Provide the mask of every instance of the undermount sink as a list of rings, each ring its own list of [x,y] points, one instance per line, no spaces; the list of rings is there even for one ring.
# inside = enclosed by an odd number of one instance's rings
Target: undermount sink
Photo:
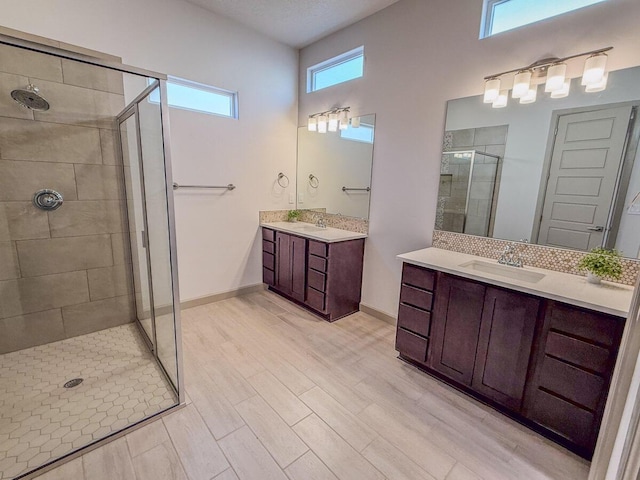
[[[493,275],[495,275],[530,283],[536,283],[545,278],[545,274],[528,270],[518,267],[514,267],[478,260],[474,260],[461,264],[458,266],[465,268]]]
[[[294,231],[295,230],[306,232],[314,232],[327,231],[326,227],[320,227],[309,224],[306,225],[302,224],[298,224],[293,227]]]

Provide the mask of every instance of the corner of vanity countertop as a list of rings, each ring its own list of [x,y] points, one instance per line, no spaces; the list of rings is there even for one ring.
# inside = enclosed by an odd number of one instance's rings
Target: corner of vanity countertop
[[[589,284],[584,277],[567,273],[533,267],[525,266],[526,270],[544,273],[545,277],[537,283],[532,283],[509,279],[505,277],[474,271],[464,268],[462,264],[475,260],[481,260],[487,262],[496,261],[494,259],[456,252],[435,247],[429,247],[422,249],[400,254],[395,257],[400,260],[415,265],[436,270],[493,285],[581,307],[624,318],[628,316],[634,292],[634,287],[610,282],[604,282],[600,285]]]

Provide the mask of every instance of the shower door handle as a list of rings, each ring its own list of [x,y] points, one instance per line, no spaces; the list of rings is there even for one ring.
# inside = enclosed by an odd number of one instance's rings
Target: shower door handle
[[[602,232],[604,231],[604,227],[602,226],[597,226],[593,227],[588,227],[587,230],[595,232]]]
[[[146,249],[148,248],[148,243],[147,238],[146,231],[143,230],[141,231],[142,247]]]

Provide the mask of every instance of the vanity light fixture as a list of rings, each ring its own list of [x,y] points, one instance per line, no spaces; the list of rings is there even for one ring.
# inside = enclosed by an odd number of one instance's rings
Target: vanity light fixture
[[[607,83],[607,73],[606,68],[608,56],[607,54],[613,46],[560,58],[545,58],[530,65],[485,77],[484,103],[491,103],[493,108],[502,108],[507,105],[509,92],[503,88],[503,76],[514,74],[511,96],[515,99],[520,99],[521,105],[536,102],[538,85],[545,83],[544,91],[551,94],[551,98],[562,98],[568,95],[570,87],[571,78],[567,77],[568,67],[568,61],[582,57],[586,57],[581,83],[585,88],[585,92],[590,93],[605,90]]]
[[[325,133],[338,131],[338,129],[345,130],[349,127],[349,117],[350,107],[339,107],[326,111],[313,114],[308,117],[308,130],[311,132]]]

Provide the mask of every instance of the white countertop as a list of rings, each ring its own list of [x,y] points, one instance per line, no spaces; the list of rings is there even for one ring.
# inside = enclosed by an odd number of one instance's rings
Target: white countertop
[[[265,227],[284,232],[328,243],[338,242],[363,238],[367,238],[367,234],[358,233],[329,227],[324,228],[318,227],[310,223],[300,222],[269,222],[265,223],[261,223],[260,227]]]
[[[494,260],[432,247],[399,255],[398,258],[408,263],[433,269],[471,279],[554,300],[622,317],[627,317],[634,290],[633,287],[609,282],[603,282],[599,285],[588,284],[585,277],[543,269],[531,267],[525,265],[524,270],[541,273],[545,275],[542,279],[534,283],[518,279],[513,279],[497,274],[481,272],[461,265],[473,261],[492,263],[498,263]],[[518,270],[522,269],[515,267],[509,267]]]

